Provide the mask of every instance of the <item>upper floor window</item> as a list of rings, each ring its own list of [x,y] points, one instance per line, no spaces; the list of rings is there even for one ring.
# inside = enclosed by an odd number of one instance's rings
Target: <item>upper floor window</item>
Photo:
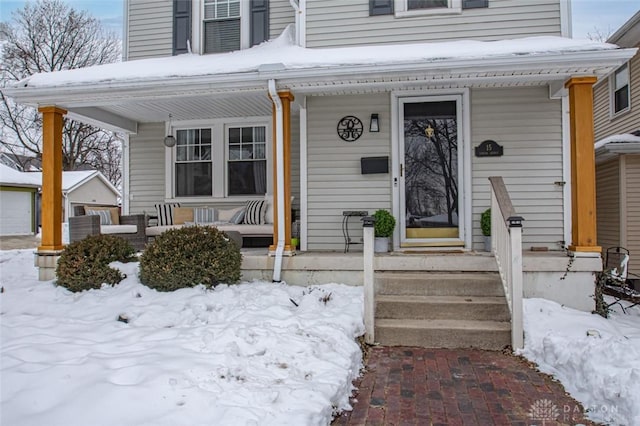
[[[422,9],[439,8],[445,8],[449,7],[449,0],[407,0],[407,9],[410,10]]]
[[[240,0],[204,0],[203,39],[203,53],[213,53],[226,52],[240,49],[241,44],[241,31]]]
[[[614,74],[612,78],[612,112],[615,114],[628,110],[630,106],[630,94],[629,73],[628,64],[625,64],[618,69]]]
[[[174,0],[173,31],[173,54],[180,54],[189,52],[200,53],[219,53],[247,48],[267,40],[269,36],[269,0],[194,0],[192,8],[192,0]]]
[[[462,9],[462,0],[395,0],[395,15],[398,17],[407,17],[424,15],[452,13],[461,13]]]
[[[369,0],[369,12],[370,16],[394,14],[397,17],[411,17],[427,15],[448,14],[455,14],[462,13],[462,10],[467,9],[487,8],[490,0]]]

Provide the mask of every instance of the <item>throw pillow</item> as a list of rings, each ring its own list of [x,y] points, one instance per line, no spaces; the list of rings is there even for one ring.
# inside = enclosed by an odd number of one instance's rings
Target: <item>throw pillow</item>
[[[266,208],[265,219],[265,223],[270,224],[274,223],[274,202],[273,195],[265,195],[265,201],[267,206]]]
[[[85,211],[87,215],[96,215],[100,217],[100,225],[112,225],[111,214],[109,210],[92,210],[90,209]]]
[[[265,200],[253,200],[247,202],[246,210],[244,220],[244,224],[252,224],[257,225],[265,223],[266,205]]]
[[[194,209],[185,207],[175,207],[173,210],[173,224],[177,225],[180,224],[184,224],[187,222],[194,222]]]
[[[197,207],[193,209],[194,213],[194,220],[196,224],[202,224],[206,223],[209,224],[217,221],[218,213],[215,208],[207,207]]]
[[[158,225],[161,226],[174,225],[173,212],[176,207],[180,207],[180,203],[161,203],[159,204],[155,204],[156,213],[158,218]]]
[[[239,224],[243,223],[245,216],[245,212],[246,212],[245,208],[241,208],[229,219],[229,223],[235,224]]]
[[[120,209],[117,207],[101,206],[97,206],[85,205],[84,208],[85,212],[88,216],[87,210],[92,210],[97,211],[102,210],[109,211],[111,216],[111,224],[115,225],[119,225],[120,223],[119,224]]]

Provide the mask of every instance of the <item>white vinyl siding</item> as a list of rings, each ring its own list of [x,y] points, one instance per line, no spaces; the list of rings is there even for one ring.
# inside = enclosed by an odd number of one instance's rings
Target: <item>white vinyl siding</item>
[[[459,40],[466,39],[491,40],[548,35],[561,36],[560,0],[489,0],[489,8],[465,9],[461,14],[396,18],[392,15],[369,16],[369,0],[322,0],[308,0],[307,5],[306,41],[308,47],[330,47],[337,46]]]
[[[549,100],[547,87],[532,87],[528,88],[476,89],[471,90],[472,176],[473,198],[473,247],[479,250],[482,246],[482,238],[479,225],[480,215],[490,204],[489,176],[502,176],[513,202],[515,210],[524,217],[523,242],[524,250],[534,246],[548,247],[551,251],[561,249],[559,241],[563,240],[563,187],[554,183],[563,181],[562,164],[561,100]],[[473,149],[483,141],[488,139],[494,140],[504,148],[504,155],[500,157],[473,157]]]
[[[308,121],[308,250],[341,250],[345,246],[341,228],[343,210],[366,210],[371,214],[378,209],[391,209],[391,174],[361,174],[360,161],[362,157],[390,155],[390,145],[389,112],[390,98],[389,94],[378,94],[374,95],[307,97]],[[346,115],[356,116],[363,122],[364,132],[356,142],[346,142],[339,138],[336,131],[337,122]],[[355,217],[350,220],[350,235],[353,241],[361,241],[362,229],[360,218]],[[379,113],[381,127],[379,133],[369,133],[369,120],[372,113]],[[352,250],[362,250],[362,245],[354,245]]]
[[[295,12],[290,3],[289,0],[270,0],[269,5],[269,39],[273,39],[280,35],[287,25],[295,23]]]
[[[118,201],[117,195],[98,177],[93,178],[68,194],[69,202],[73,204],[82,205],[86,203],[95,204],[95,203],[113,205],[117,205]]]
[[[620,237],[620,176],[619,157],[596,166],[596,196],[597,210],[596,214],[597,224],[597,244],[605,250],[609,247],[619,246],[621,244]]]
[[[626,182],[625,181],[626,195],[625,213],[626,223],[626,239],[625,246],[629,249],[631,254],[630,271],[635,274],[640,274],[640,155],[630,155],[624,155]]]
[[[624,133],[628,133],[640,129],[640,113],[638,113],[640,106],[640,54],[637,54],[628,62],[630,82],[630,109],[614,116],[611,116],[612,107],[611,104],[611,87],[609,79],[598,82],[594,89],[594,116],[595,138],[596,142],[608,136]]]
[[[165,123],[139,123],[138,134],[130,136],[129,141],[130,164],[129,195],[131,214],[146,212],[150,213],[154,211],[154,204],[163,202],[165,198],[165,147],[163,143],[165,128]]]
[[[143,0],[128,0],[129,10],[127,43],[128,41],[128,55],[127,60],[166,56],[171,56],[173,52],[173,43],[172,39],[173,31],[173,1]]]

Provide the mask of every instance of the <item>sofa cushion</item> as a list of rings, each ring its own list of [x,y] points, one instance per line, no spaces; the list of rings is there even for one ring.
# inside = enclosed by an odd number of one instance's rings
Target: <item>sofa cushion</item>
[[[173,215],[175,207],[180,207],[180,203],[160,203],[155,205],[156,212],[158,219],[158,226],[174,225],[174,220]]]
[[[110,212],[111,218],[111,224],[115,225],[119,225],[119,220],[120,210],[118,207],[106,206],[99,206],[85,205],[84,207],[85,215],[89,215],[88,211],[91,210],[97,211],[100,210],[105,210]]]
[[[266,208],[265,217],[265,222],[268,224],[273,224],[274,222],[274,210],[273,195],[265,195]]]
[[[91,216],[95,215],[100,217],[100,225],[111,225],[113,224],[110,211],[106,210],[96,210],[88,209],[86,210],[85,211],[86,215],[90,215]]]
[[[153,237],[157,236],[166,231],[170,229],[178,229],[184,226],[185,225],[164,225],[162,226],[155,226],[147,227],[145,231],[146,235],[149,237]]]
[[[252,200],[247,202],[245,214],[243,223],[252,225],[256,225],[265,224],[266,204],[266,200]]]
[[[183,224],[187,222],[194,222],[194,209],[185,207],[175,207],[173,210],[173,224]]]
[[[230,219],[239,211],[243,209],[244,209],[244,205],[239,207],[227,209],[218,209],[218,219],[219,221],[230,222]]]
[[[229,220],[229,222],[235,224],[239,224],[243,223],[245,216],[246,212],[246,209],[247,208],[243,207],[233,214],[233,215]]]
[[[137,225],[101,225],[100,230],[101,234],[133,234],[137,233]]]
[[[194,218],[193,219],[196,224],[210,224],[217,221],[218,212],[215,208],[209,207],[197,207],[193,209],[194,215],[193,213]]]

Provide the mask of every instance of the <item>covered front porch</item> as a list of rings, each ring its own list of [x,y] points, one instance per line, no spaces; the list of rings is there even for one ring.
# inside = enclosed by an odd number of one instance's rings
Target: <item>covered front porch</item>
[[[249,50],[210,56],[187,55],[145,60],[32,77],[5,91],[19,102],[38,106],[44,117],[43,241],[38,251],[42,269],[50,268],[63,245],[60,232],[61,124],[65,116],[124,133],[124,168],[123,209],[125,213],[149,213],[158,202],[192,205],[233,206],[265,196],[257,193],[233,194],[230,185],[230,136],[233,129],[263,127],[266,169],[265,193],[272,194],[275,206],[272,254],[294,254],[291,244],[292,209],[299,222],[301,256],[282,259],[283,280],[289,271],[305,271],[304,263],[356,260],[359,254],[320,254],[311,261],[311,253],[342,251],[344,239],[341,227],[344,211],[390,210],[399,222],[393,236],[394,255],[376,256],[380,268],[401,268],[407,260],[429,272],[433,254],[419,250],[453,248],[461,253],[442,257],[453,260],[450,268],[460,268],[472,257],[490,257],[473,254],[481,248],[480,215],[490,204],[488,176],[504,176],[518,213],[525,217],[528,228],[523,237],[524,250],[543,247],[550,259],[567,259],[565,248],[575,253],[600,253],[595,234],[595,192],[593,164],[592,86],[598,76],[606,74],[632,56],[633,50],[615,49],[608,45],[555,38],[517,43],[507,41],[476,44],[485,55],[458,42],[440,43],[434,54],[430,45],[396,46],[331,49],[306,49],[293,45],[285,36]],[[424,112],[429,104],[448,103],[455,116],[457,157],[454,164],[457,190],[448,201],[449,218],[456,217],[455,235],[421,237],[412,242],[406,196],[406,159],[401,148],[407,140],[402,120],[410,110],[402,107],[417,101]],[[166,136],[204,128],[211,137],[209,157],[197,157],[195,161],[212,161],[205,174],[209,192],[181,194],[176,179],[180,153],[162,143]],[[341,139],[335,130],[344,116],[355,116],[363,127],[360,141]],[[476,157],[475,148],[490,138],[506,148],[501,159]],[[387,157],[387,172],[370,175],[362,173],[361,160],[366,157]],[[325,267],[307,265],[307,271],[345,271],[345,280],[356,282],[357,266],[341,269],[328,263]],[[248,271],[265,271],[275,260],[263,255],[247,258]],[[550,272],[558,272],[560,261],[551,260],[534,264],[547,266]],[[355,242],[361,238],[359,223],[353,229]],[[368,121],[375,115],[379,122],[377,132]],[[443,58],[442,51],[453,52]]]

